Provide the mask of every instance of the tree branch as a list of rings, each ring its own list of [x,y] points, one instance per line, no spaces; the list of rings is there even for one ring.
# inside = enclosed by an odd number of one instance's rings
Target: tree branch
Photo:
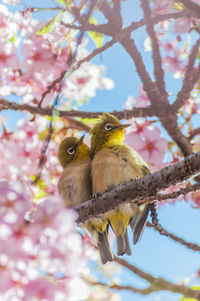
[[[195,129],[194,129],[191,131],[190,132],[188,136],[189,141],[190,140],[193,139],[196,135],[200,135],[200,127]]]
[[[176,143],[182,152],[184,156],[186,156],[192,153],[192,146],[187,138],[182,133],[178,127],[177,122],[177,117],[176,112],[173,108],[166,100],[166,96],[164,93],[160,93],[159,87],[152,81],[147,71],[142,58],[136,46],[134,40],[131,38],[130,33],[121,39],[120,43],[131,57],[135,64],[137,72],[142,81],[144,90],[147,94],[155,111],[155,115],[159,118],[163,126]],[[103,13],[108,20],[109,25],[116,24],[117,21],[114,14],[112,14],[112,10],[108,4],[103,0],[103,4],[100,8]],[[191,90],[199,75],[197,71],[193,79],[189,84]]]
[[[177,115],[175,114],[172,106],[170,106],[171,108],[168,113],[165,114],[165,116],[160,116],[160,120],[163,126],[166,130],[168,133],[176,143],[185,157],[192,153],[192,146],[188,138],[184,136],[180,129],[179,128],[177,122]]]
[[[113,30],[113,36],[117,35],[120,33],[121,38],[119,39],[118,39],[121,45],[122,45],[133,60],[135,64],[137,72],[142,81],[144,90],[147,94],[152,103],[152,104],[156,104],[155,106],[155,110],[160,111],[158,110],[159,108],[162,113],[163,110],[163,114],[165,110],[160,105],[158,109],[158,105],[158,99],[161,100],[163,96],[159,93],[158,88],[152,80],[147,71],[141,55],[136,46],[134,40],[130,37],[131,32],[126,30],[126,34],[123,33],[122,29],[121,24],[113,10],[105,0],[101,3],[100,9],[108,21],[108,23]]]
[[[140,289],[136,288],[131,285],[120,285],[115,283],[109,284],[103,283],[98,281],[94,281],[85,277],[86,276],[82,276],[83,280],[87,282],[88,283],[93,286],[95,285],[105,287],[110,289],[119,290],[126,290],[143,295],[147,295],[155,291],[154,287],[152,286],[150,286],[144,289]]]
[[[18,104],[14,102],[10,102],[4,99],[0,99],[0,111],[5,110],[26,111],[32,114],[35,114],[51,116],[51,109],[49,108],[41,108],[27,104]],[[120,119],[129,119],[133,117],[142,117],[153,116],[155,115],[154,110],[151,105],[147,107],[140,107],[142,108],[137,107],[132,110],[116,111],[110,113],[114,115]],[[89,112],[72,110],[68,111],[58,110],[57,114],[61,117],[71,117],[92,118],[96,118],[103,113],[101,112]]]
[[[193,47],[189,56],[186,70],[182,86],[182,88],[179,92],[177,96],[175,101],[172,106],[176,113],[180,107],[184,105],[185,102],[190,96],[191,91],[198,80],[199,80],[200,76],[200,65],[199,65],[197,70],[195,73],[194,64],[194,63],[197,57],[199,49],[200,43],[200,38]]]
[[[188,11],[184,10],[185,11],[180,12],[164,14],[157,15],[151,18],[152,22],[155,24],[160,23],[158,22],[164,21],[170,19],[176,19],[184,17],[192,17],[192,14],[189,14]],[[92,31],[110,36],[113,36],[113,30],[111,30],[108,24],[109,23],[96,25],[88,23],[84,25],[84,30],[87,31]],[[121,31],[124,33],[129,34],[134,31],[143,26],[146,24],[144,19],[139,20],[141,21],[135,21],[133,22],[128,26]],[[60,23],[67,28],[77,30],[83,30],[83,26],[81,25],[77,25],[65,23],[62,20]]]
[[[80,59],[82,60],[77,61],[77,65],[79,69],[80,65],[86,62],[88,62],[92,60],[95,56],[103,52],[109,48],[118,41],[116,38],[111,38],[113,39],[109,41],[102,46],[93,50],[93,52],[84,58]]]
[[[102,24],[96,25],[88,23],[86,25],[85,23],[84,30],[87,31],[92,31],[98,33],[104,34],[110,36],[112,35],[112,33],[109,28],[108,24]],[[83,30],[83,25],[77,25],[66,23],[62,21],[59,23],[67,28],[77,30]]]
[[[122,184],[111,190],[106,192],[101,195],[93,196],[90,200],[75,207],[74,209],[78,212],[79,216],[77,220],[78,223],[83,223],[92,218],[100,215],[116,207],[120,204],[124,202],[133,201],[137,199],[144,198],[155,197],[158,191],[184,181],[196,174],[200,172],[200,152],[187,156],[185,159],[166,167],[159,171],[152,174],[139,179],[135,179],[127,183]],[[147,204],[149,201],[147,199]],[[137,200],[137,205],[139,202]]]
[[[200,183],[195,183],[197,184],[190,185],[184,188],[180,188],[180,190],[175,191],[171,193],[165,194],[157,193],[155,197],[151,197],[148,199],[153,201],[155,199],[159,201],[165,200],[178,198],[181,195],[186,195],[192,192],[194,192],[200,190]],[[139,205],[143,204],[143,201],[140,200],[139,203]],[[144,202],[145,203],[146,203],[145,199]],[[135,203],[137,203],[136,201]]]
[[[162,227],[163,233],[163,234],[171,239],[176,242],[182,245],[183,245],[189,249],[193,250],[194,251],[200,252],[200,246],[194,243],[188,242],[181,238],[169,232]],[[159,231],[152,223],[148,222],[147,222],[147,227],[152,228],[154,228],[158,233]]]
[[[148,34],[151,39],[152,49],[152,54],[154,69],[154,75],[156,80],[156,84],[162,94],[166,96],[161,99],[164,100],[167,104],[167,93],[165,88],[164,77],[164,72],[162,68],[162,63],[161,58],[158,41],[154,30],[154,24],[151,17],[151,12],[149,4],[150,3],[146,0],[141,0],[141,6],[143,10],[144,14],[144,19],[146,23],[146,29]]]
[[[184,6],[192,16],[196,18],[200,18],[200,6],[196,3],[194,1],[186,0],[179,0],[180,2],[184,4]]]
[[[149,282],[154,289],[154,291],[159,291],[164,290],[171,291],[171,292],[183,294],[184,296],[192,298],[197,298],[195,299],[200,300],[200,291],[194,290],[190,288],[183,285],[178,285],[166,280],[165,279],[160,277],[158,278],[151,275],[143,271],[137,267],[131,264],[125,260],[121,258],[114,256],[114,261],[126,268],[130,271],[137,275],[141,278]]]
[[[69,128],[72,129],[77,129],[75,130],[90,132],[91,128],[86,125],[83,123],[73,118],[69,117],[66,118],[69,123]]]

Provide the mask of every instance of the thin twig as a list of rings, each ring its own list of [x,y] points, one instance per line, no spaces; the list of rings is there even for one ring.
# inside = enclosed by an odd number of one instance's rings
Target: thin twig
[[[97,33],[104,34],[110,36],[112,35],[112,33],[109,29],[108,24],[102,24],[96,25],[88,23],[84,26],[85,31],[92,31]],[[59,23],[67,28],[77,30],[83,30],[83,25],[77,25],[66,23],[62,21]]]
[[[181,244],[182,245],[183,245],[189,249],[191,249],[191,250],[200,252],[200,246],[194,243],[188,242],[186,241],[182,238],[169,232],[162,227],[162,232],[163,232],[162,234],[168,237],[174,241]],[[160,232],[155,225],[154,225],[149,222],[147,222],[147,227],[152,228],[153,228],[160,233]]]
[[[89,284],[93,286],[101,286],[110,289],[118,290],[118,291],[122,290],[126,290],[143,295],[147,295],[150,294],[155,291],[154,287],[152,286],[150,286],[144,289],[140,289],[136,288],[131,285],[120,285],[115,283],[109,284],[104,283],[97,281],[92,280],[87,278],[88,277],[82,276],[83,280],[87,282]]]
[[[166,235],[161,226],[159,223],[158,217],[156,216],[158,216],[156,202],[152,202],[154,203],[150,203],[149,205],[152,221],[152,223],[157,231],[162,235]]]
[[[154,201],[155,199],[159,201],[171,199],[175,199],[182,195],[186,195],[192,192],[194,192],[200,190],[200,183],[196,183],[196,184],[186,186],[188,187],[180,188],[179,190],[169,193],[158,193],[154,196],[156,197],[151,197],[150,196],[149,201]],[[139,203],[140,205],[143,204],[143,203],[140,199]],[[143,202],[146,203],[146,200]],[[137,203],[136,201],[135,203]]]
[[[114,261],[126,268],[130,271],[137,275],[141,278],[149,282],[153,287],[155,291],[160,291],[165,290],[170,291],[175,293],[179,293],[185,296],[186,297],[195,298],[200,301],[200,291],[196,290],[196,291],[190,288],[183,285],[178,285],[171,282],[163,278],[159,277],[160,278],[155,277],[150,274],[145,272],[137,267],[131,264],[125,260],[121,258],[114,256]]]
[[[93,58],[97,55],[103,52],[109,48],[118,41],[116,38],[113,38],[113,39],[109,41],[102,46],[93,50],[93,52],[84,58],[78,61],[77,62],[78,67],[79,69],[80,65],[86,62],[88,62],[92,60],[92,58]]]

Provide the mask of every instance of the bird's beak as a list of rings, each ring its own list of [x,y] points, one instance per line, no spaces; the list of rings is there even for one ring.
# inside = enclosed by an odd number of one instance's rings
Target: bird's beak
[[[76,145],[76,148],[82,144],[83,142],[83,138],[84,140],[85,135],[82,135],[78,141]]]
[[[114,127],[117,129],[124,129],[132,125],[130,124],[121,124],[121,125]]]

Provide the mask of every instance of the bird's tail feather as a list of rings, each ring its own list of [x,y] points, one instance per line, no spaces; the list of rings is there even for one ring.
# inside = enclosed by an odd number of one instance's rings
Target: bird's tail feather
[[[130,255],[132,254],[129,242],[127,230],[126,233],[124,237],[125,243],[125,254]]]
[[[104,264],[108,262],[109,261],[113,261],[113,255],[110,249],[110,248],[107,235],[107,231],[103,231],[105,232],[98,232],[98,241],[97,246],[99,250],[100,255],[102,264]]]
[[[123,235],[117,236],[117,255],[119,256],[124,254],[131,255],[131,250],[128,238],[128,235],[127,230],[124,236],[121,236]]]
[[[147,205],[145,205],[144,209],[136,216],[132,218],[131,222],[130,220],[130,224],[133,234],[133,243],[136,244],[138,242],[142,235],[146,224],[149,212],[149,206]]]

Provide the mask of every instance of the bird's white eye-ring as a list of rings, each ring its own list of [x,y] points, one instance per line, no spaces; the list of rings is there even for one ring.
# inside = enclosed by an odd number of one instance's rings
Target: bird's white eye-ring
[[[111,130],[112,129],[112,125],[110,124],[105,124],[105,129],[107,130]]]
[[[71,148],[70,147],[67,151],[67,152],[69,155],[73,155],[75,153],[75,149]]]

